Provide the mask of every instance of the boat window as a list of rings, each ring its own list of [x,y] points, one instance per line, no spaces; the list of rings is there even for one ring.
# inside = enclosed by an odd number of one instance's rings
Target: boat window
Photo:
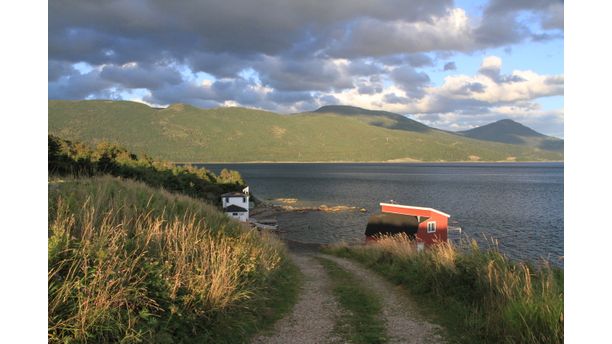
[[[427,233],[434,233],[436,230],[436,222],[434,221],[427,223]]]

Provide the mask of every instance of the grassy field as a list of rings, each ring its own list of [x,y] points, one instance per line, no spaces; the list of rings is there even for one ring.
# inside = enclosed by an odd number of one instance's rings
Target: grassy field
[[[523,146],[477,140],[426,127],[422,127],[391,116],[380,115],[375,112],[358,115],[351,115],[331,113],[307,113],[292,115],[285,115],[245,108],[220,108],[205,110],[182,104],[176,104],[164,109],[155,109],[143,104],[124,101],[59,101],[49,100],[49,133],[71,140],[79,140],[96,144],[101,141],[118,142],[137,153],[146,153],[155,157],[177,162],[187,162],[308,161],[387,161],[391,160],[418,161],[521,161],[563,160],[563,153]]]
[[[473,241],[468,248],[460,250],[450,244],[441,244],[430,250],[418,253],[406,236],[383,238],[375,244],[363,246],[333,245],[326,248],[325,252],[357,260],[380,273],[394,283],[402,285],[410,292],[423,308],[433,314],[448,330],[449,337],[457,343],[563,343],[564,333],[563,270],[554,268],[545,263],[536,268],[522,262],[512,262],[496,250],[481,250]]]
[[[231,221],[213,206],[189,197],[149,187],[143,183],[105,176],[79,179],[53,179],[49,181],[48,276],[48,334],[50,343],[120,342],[193,343],[243,343],[256,332],[269,326],[292,306],[296,298],[300,277],[299,272],[287,259],[284,245],[273,237],[244,228],[239,223]]]

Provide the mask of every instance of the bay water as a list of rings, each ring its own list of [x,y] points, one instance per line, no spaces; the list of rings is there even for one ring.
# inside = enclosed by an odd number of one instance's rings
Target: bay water
[[[330,243],[342,241],[353,243],[363,242],[365,227],[369,216],[380,212],[379,203],[393,201],[401,204],[435,208],[451,215],[450,222],[463,228],[463,236],[475,239],[484,245],[492,239],[497,239],[500,250],[515,259],[536,260],[543,257],[549,259],[556,265],[562,265],[564,229],[563,204],[564,163],[337,163],[247,163],[243,164],[202,164],[217,173],[224,168],[238,170],[249,185],[251,193],[262,200],[297,199],[293,206],[331,206],[342,205],[365,208],[367,212],[352,211],[333,213],[315,211],[311,212],[291,212],[279,214],[277,218],[283,236],[291,240],[309,243]]]

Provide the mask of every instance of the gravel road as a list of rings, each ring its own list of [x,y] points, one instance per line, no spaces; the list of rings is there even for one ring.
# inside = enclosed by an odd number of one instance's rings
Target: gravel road
[[[337,303],[333,297],[331,291],[330,281],[324,269],[317,260],[313,258],[311,254],[301,252],[291,254],[291,257],[304,275],[304,281],[299,298],[291,313],[276,323],[273,334],[255,337],[253,343],[287,344],[292,343],[298,344],[321,343],[335,343],[340,341],[334,337],[332,332],[339,309]]]
[[[439,326],[424,320],[419,314],[412,300],[402,291],[373,272],[352,261],[307,250],[293,250],[291,257],[302,272],[305,280],[297,303],[291,312],[277,323],[271,334],[261,335],[255,338],[252,343],[256,344],[271,343],[293,343],[297,344],[316,343],[343,343],[342,339],[337,337],[333,332],[338,314],[342,312],[333,296],[329,279],[324,269],[313,256],[319,256],[333,261],[352,274],[359,280],[363,286],[375,292],[381,299],[383,306],[382,316],[385,321],[390,343],[407,343],[411,344],[430,343],[444,343],[443,339],[438,333]]]
[[[412,344],[429,343],[444,343],[442,337],[436,333],[439,328],[439,326],[426,321],[419,314],[413,301],[404,293],[395,286],[375,273],[350,260],[328,255],[319,255],[333,261],[347,271],[351,273],[360,280],[362,285],[376,293],[381,299],[383,306],[382,314],[387,326],[387,333],[389,337],[389,343],[408,343]]]

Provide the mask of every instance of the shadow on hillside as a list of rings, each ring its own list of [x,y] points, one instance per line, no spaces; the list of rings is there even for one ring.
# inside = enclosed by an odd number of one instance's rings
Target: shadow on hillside
[[[543,141],[539,146],[538,148],[551,151],[561,151],[561,153],[564,149],[564,141],[562,140],[546,140],[548,141]]]
[[[325,113],[345,116],[364,117],[371,120],[367,121],[368,124],[389,129],[418,132],[427,132],[433,129],[417,121],[408,118],[400,114],[384,111],[370,110],[349,106],[337,106],[331,105],[322,107],[312,112],[313,113]],[[383,120],[376,120],[376,118],[381,118],[381,117],[391,121],[393,124],[388,123]]]

